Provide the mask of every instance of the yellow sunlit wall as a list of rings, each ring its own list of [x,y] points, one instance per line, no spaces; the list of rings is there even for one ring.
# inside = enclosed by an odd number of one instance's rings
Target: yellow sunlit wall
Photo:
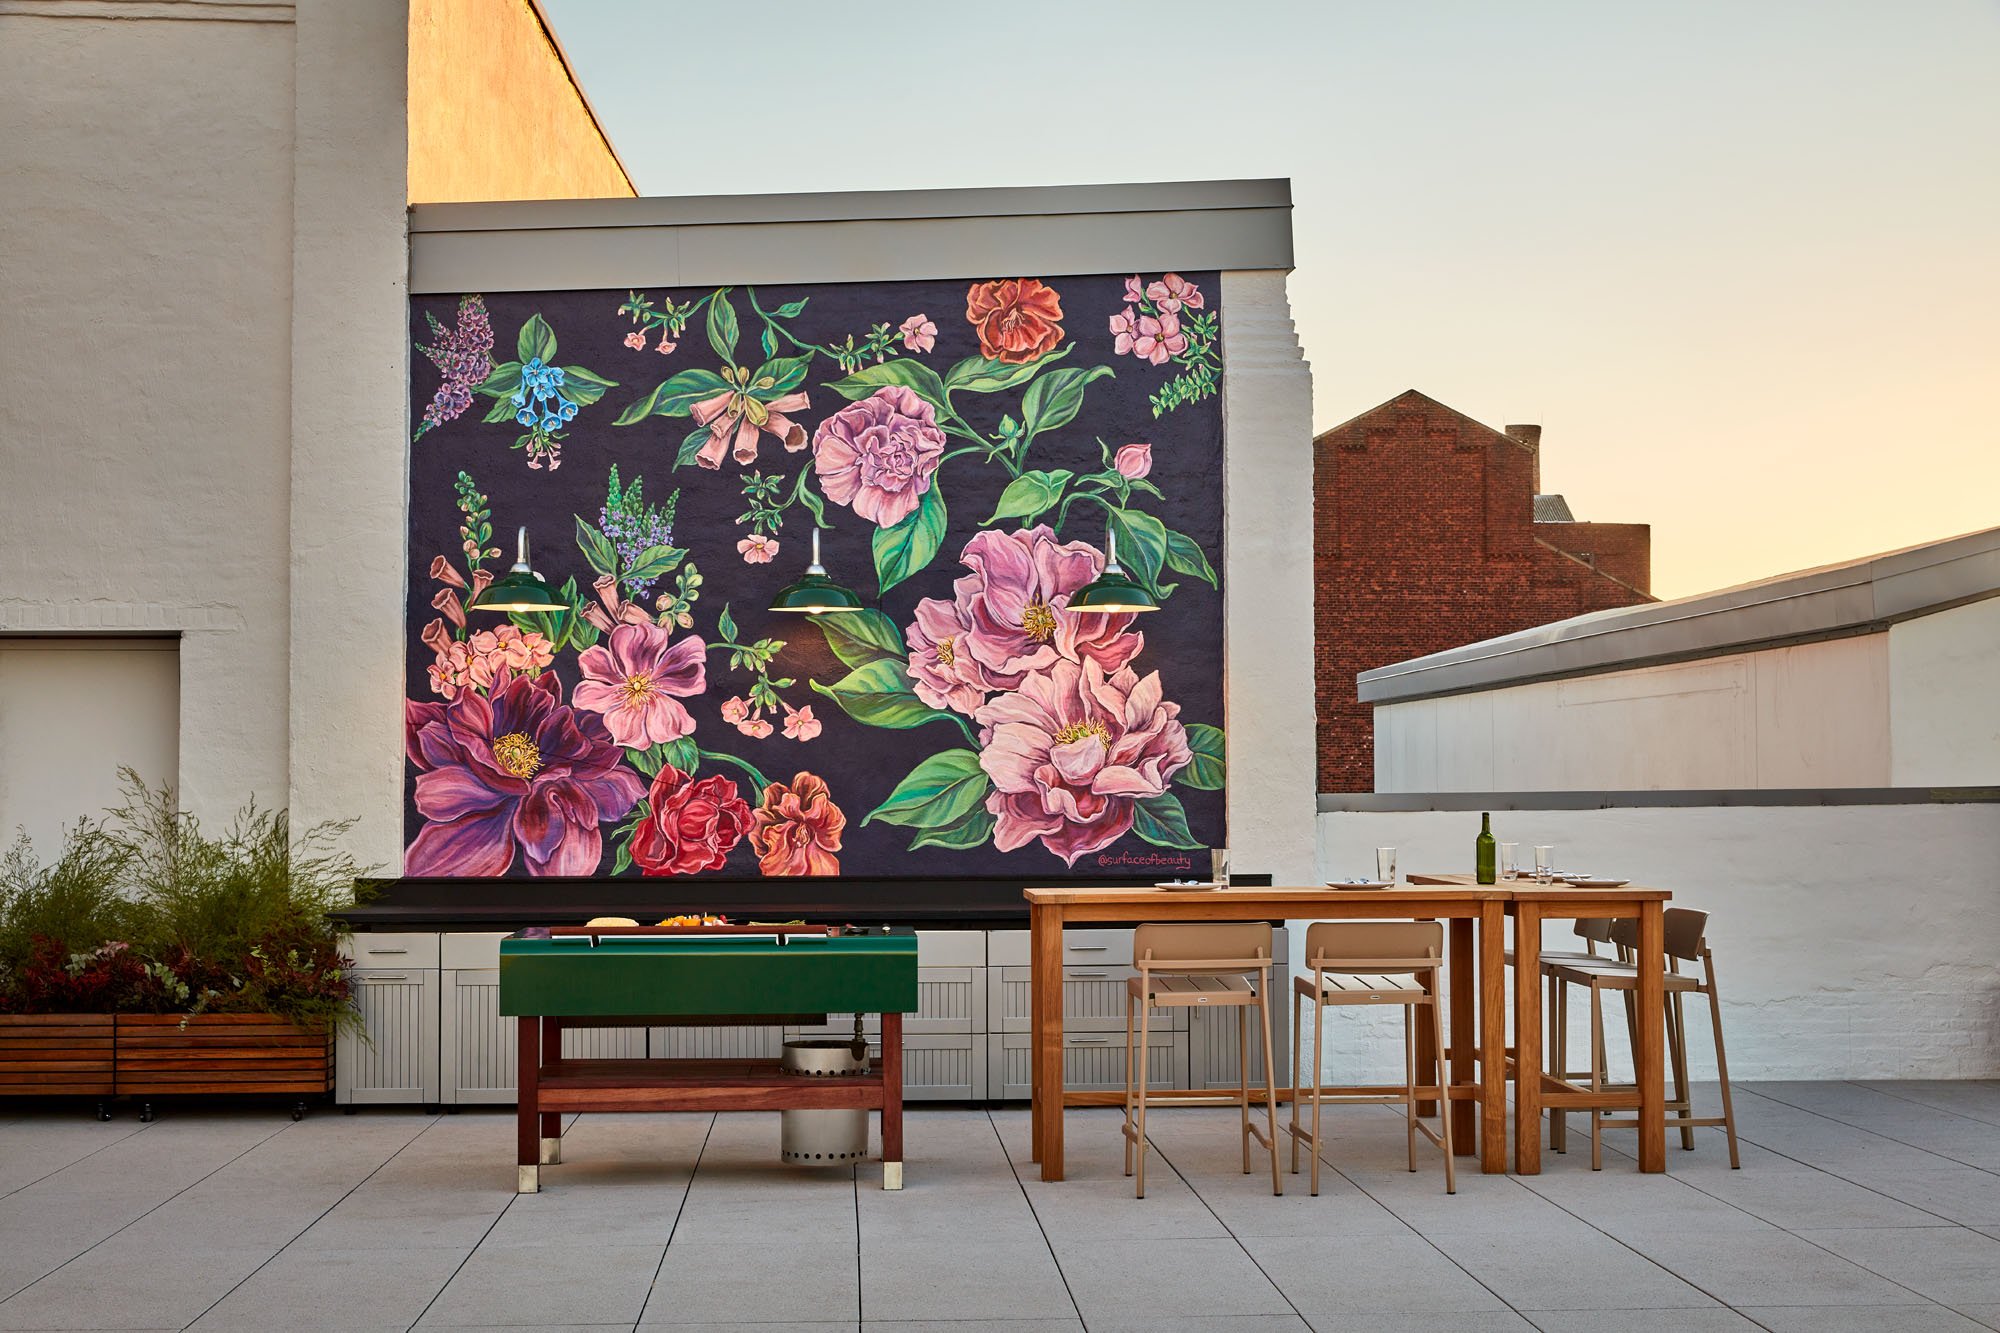
[[[409,0],[408,199],[413,203],[548,198],[629,197],[636,193],[530,0]]]

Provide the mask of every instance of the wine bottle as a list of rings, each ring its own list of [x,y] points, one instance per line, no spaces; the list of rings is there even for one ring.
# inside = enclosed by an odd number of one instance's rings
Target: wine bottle
[[[1490,812],[1482,812],[1482,828],[1475,841],[1475,876],[1477,884],[1488,885],[1496,883],[1496,841],[1490,828]]]

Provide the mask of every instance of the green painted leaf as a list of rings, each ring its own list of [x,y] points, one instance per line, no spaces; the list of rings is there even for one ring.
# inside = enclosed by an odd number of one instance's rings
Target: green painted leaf
[[[941,546],[947,522],[947,510],[937,479],[934,475],[929,488],[920,499],[917,509],[893,527],[876,529],[872,542],[879,592],[886,593],[894,586],[927,567]]]
[[[622,580],[635,584],[651,582],[672,571],[681,564],[687,553],[686,549],[660,545],[644,548],[634,562],[622,572]]]
[[[1171,589],[1161,589],[1157,579],[1165,559],[1167,546],[1166,529],[1157,517],[1137,510],[1111,510],[1109,520],[1117,535],[1117,553],[1121,565],[1143,585],[1162,595]]]
[[[1067,346],[1030,362],[1010,364],[983,357],[967,357],[949,368],[943,377],[943,384],[948,390],[983,393],[992,393],[1015,387],[1067,356],[1073,348]]]
[[[675,467],[678,468],[696,463],[698,454],[711,438],[710,428],[703,426],[696,426],[684,439],[677,453]]]
[[[937,408],[944,408],[944,385],[937,373],[921,363],[910,359],[899,359],[867,367],[842,379],[829,382],[826,387],[850,400],[862,399],[889,385],[904,385]]]
[[[729,390],[730,386],[716,372],[702,368],[689,368],[678,373],[623,410],[614,424],[621,426],[629,425],[653,416],[687,416],[694,404],[704,399]]]
[[[820,627],[831,650],[842,663],[851,668],[858,668],[880,660],[905,661],[908,652],[903,635],[893,620],[881,611],[873,609],[861,610],[813,617],[814,622]]]
[[[787,303],[776,308],[770,314],[775,318],[793,318],[802,313],[806,306],[809,298],[805,298]]]
[[[1204,552],[1192,538],[1176,530],[1164,529],[1165,540],[1164,559],[1166,567],[1204,580],[1212,587],[1217,586],[1217,577]]]
[[[1045,471],[1026,471],[1010,482],[1000,496],[995,512],[981,526],[987,526],[1008,518],[1019,518],[1024,526],[1058,503],[1066,487],[1075,474],[1065,468]]]
[[[778,345],[778,340],[772,327],[767,324],[760,335],[760,346],[762,353],[767,359],[775,355]]]
[[[657,775],[665,760],[663,745],[656,744],[642,749],[627,749],[626,756],[631,765],[646,778],[651,779]]]
[[[518,409],[512,405],[510,397],[501,395],[488,410],[483,419],[486,424],[491,424],[515,420]]]
[[[783,395],[803,383],[812,360],[811,354],[769,360],[755,372],[752,378],[752,387],[758,396],[767,400]],[[768,376],[774,380],[773,384],[766,386],[761,383]]]
[[[707,319],[707,336],[718,357],[725,363],[734,364],[739,335],[739,328],[736,313],[727,296],[728,288],[717,290],[709,304]]]
[[[616,849],[612,874],[621,875],[631,868],[634,863],[630,848],[631,841],[629,837],[619,843]]]
[[[1202,846],[1194,840],[1188,827],[1185,811],[1178,797],[1169,792],[1136,802],[1133,832],[1152,845],[1173,849],[1195,850]]]
[[[985,845],[992,837],[996,824],[996,818],[985,809],[982,804],[952,823],[941,828],[925,828],[918,831],[911,841],[910,850],[931,846],[955,849],[970,849]]]
[[[500,397],[509,397],[522,386],[522,367],[520,362],[506,362],[495,366],[492,372],[477,388],[477,393]]]
[[[523,324],[517,339],[517,357],[523,364],[538,357],[544,365],[550,364],[557,347],[556,338],[551,328],[540,313],[535,313]]]
[[[613,575],[617,574],[615,549],[609,539],[595,527],[576,515],[575,520],[577,545],[592,568],[600,575]]]
[[[898,659],[882,658],[861,665],[830,686],[816,681],[811,683],[813,690],[837,702],[847,714],[863,724],[891,729],[908,729],[933,721],[950,720],[952,715],[924,704],[916,695],[909,682],[903,662]]]
[[[1196,723],[1188,725],[1185,730],[1193,758],[1175,777],[1176,783],[1199,790],[1221,790],[1226,783],[1226,752],[1224,731],[1212,725]]]
[[[863,819],[863,825],[876,821],[924,829],[943,829],[981,807],[991,783],[979,762],[979,753],[968,749],[952,749],[935,754],[920,762],[896,787],[889,796]]]
[[[683,773],[691,776],[698,770],[700,762],[700,749],[692,737],[683,737],[655,748],[660,750],[664,761]]]
[[[579,366],[567,366],[562,368],[564,372],[563,395],[581,406],[587,406],[599,402],[607,388],[617,387],[617,383]]]
[[[1035,380],[1023,398],[1024,435],[1031,439],[1037,434],[1067,425],[1081,410],[1087,385],[1097,379],[1114,376],[1114,370],[1106,364],[1093,367],[1060,367]]]
[[[737,643],[737,625],[726,603],[718,618],[718,634],[722,641],[729,643]]]

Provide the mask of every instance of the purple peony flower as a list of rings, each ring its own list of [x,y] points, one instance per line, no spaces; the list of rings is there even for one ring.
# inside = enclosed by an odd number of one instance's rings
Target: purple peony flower
[[[933,406],[903,385],[889,385],[833,414],[820,424],[813,441],[815,467],[824,495],[881,527],[892,527],[913,512],[929,487],[945,447],[945,436],[936,423]]]
[[[596,714],[576,712],[562,702],[558,678],[546,673],[537,677],[513,676],[495,684],[490,697],[464,690],[448,703],[406,701],[406,751],[418,770],[414,802],[427,823],[406,851],[406,875],[496,876],[506,873],[520,851],[530,875],[587,875],[595,872],[603,854],[599,824],[623,818],[647,790],[639,774],[620,766],[621,752]]]

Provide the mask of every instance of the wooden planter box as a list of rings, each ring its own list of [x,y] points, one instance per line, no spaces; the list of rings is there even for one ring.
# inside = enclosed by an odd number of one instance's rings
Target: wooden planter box
[[[333,1088],[334,1046],[330,1030],[310,1031],[267,1015],[118,1015],[116,1021],[114,1080],[116,1095],[143,1098],[184,1094],[247,1094],[292,1096],[299,1099],[298,1113],[303,1111],[304,1099],[328,1094]]]
[[[106,1014],[74,1015],[0,1015],[0,1096],[110,1096],[114,1090],[114,1016]]]

